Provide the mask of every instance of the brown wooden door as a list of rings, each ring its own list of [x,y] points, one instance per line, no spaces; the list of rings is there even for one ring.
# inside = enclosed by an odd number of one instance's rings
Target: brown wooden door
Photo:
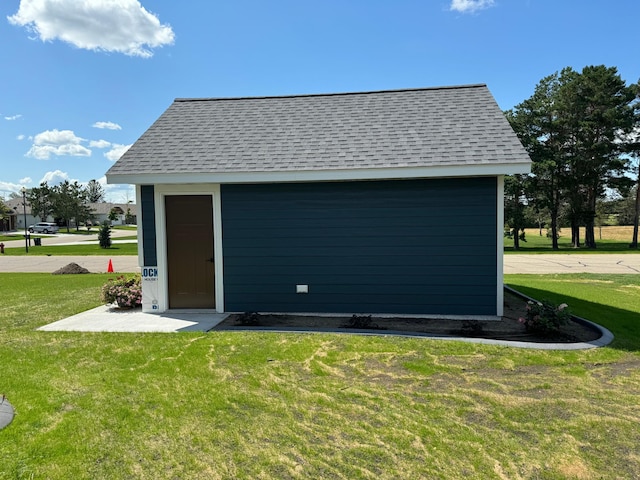
[[[212,196],[208,195],[165,196],[169,308],[215,308],[213,216]]]

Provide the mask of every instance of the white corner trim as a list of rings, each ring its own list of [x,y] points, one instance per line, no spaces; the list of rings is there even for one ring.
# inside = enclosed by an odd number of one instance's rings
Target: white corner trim
[[[501,317],[504,313],[504,176],[501,175],[497,177],[497,197],[496,202],[497,234],[497,250],[496,254],[497,272],[497,310],[496,314]]]

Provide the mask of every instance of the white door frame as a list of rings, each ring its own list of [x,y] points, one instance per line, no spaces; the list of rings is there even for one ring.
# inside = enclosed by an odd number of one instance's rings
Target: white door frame
[[[168,310],[169,302],[168,281],[165,203],[164,197],[174,195],[211,195],[213,204],[214,268],[215,312],[224,312],[223,252],[222,245],[222,230],[220,184],[190,184],[188,185],[155,185],[154,194],[156,227],[157,257],[159,275],[158,296],[159,312]]]

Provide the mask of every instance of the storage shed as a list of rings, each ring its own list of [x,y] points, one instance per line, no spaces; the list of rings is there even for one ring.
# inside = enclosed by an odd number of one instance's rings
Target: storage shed
[[[143,275],[143,310],[161,312],[170,309],[207,309],[220,312],[282,312],[410,314],[453,316],[501,316],[503,306],[503,175],[529,172],[531,161],[485,84],[447,87],[352,93],[233,98],[177,99],[107,173],[107,182],[136,184],[139,232],[139,257]]]

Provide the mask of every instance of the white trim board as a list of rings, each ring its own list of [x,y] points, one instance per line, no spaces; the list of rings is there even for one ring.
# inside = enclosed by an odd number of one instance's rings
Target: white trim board
[[[107,175],[107,184],[153,184],[160,185],[246,183],[265,183],[374,180],[457,177],[494,176],[530,173],[530,164],[522,163],[503,163],[498,164],[457,165],[418,167],[369,168],[364,169],[336,170],[306,170],[239,172],[200,172],[115,174]]]
[[[222,231],[220,184],[200,184],[196,185],[155,185],[154,193],[156,224],[157,252],[158,270],[163,273],[159,278],[159,313],[167,311],[169,306],[168,296],[166,228],[164,197],[174,195],[211,195],[213,204],[214,256],[215,261],[214,265],[215,271],[214,275],[215,281],[215,311],[224,313],[224,297]]]

